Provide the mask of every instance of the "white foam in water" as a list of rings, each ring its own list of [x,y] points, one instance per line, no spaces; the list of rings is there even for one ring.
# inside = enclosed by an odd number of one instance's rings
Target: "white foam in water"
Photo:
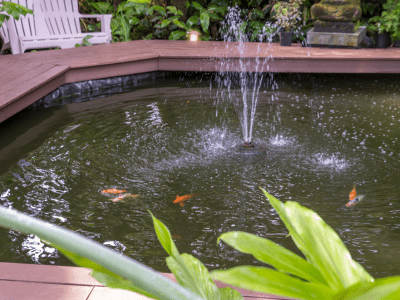
[[[315,162],[320,166],[324,166],[336,169],[337,170],[341,170],[345,169],[350,166],[350,164],[347,160],[343,158],[339,158],[336,154],[329,155],[324,153],[318,153],[314,155]]]
[[[238,144],[238,137],[234,136],[233,134],[229,132],[225,129],[219,128],[213,128],[209,129],[198,130],[198,133],[201,140],[198,144],[199,148],[203,148],[204,151],[201,151],[208,156],[211,152],[214,155],[219,153],[221,154],[225,154],[225,150],[229,149],[233,147]]]
[[[270,139],[270,143],[273,145],[278,146],[284,146],[293,145],[295,142],[294,138],[289,138],[282,136],[284,135],[279,135],[277,134],[276,136]]]

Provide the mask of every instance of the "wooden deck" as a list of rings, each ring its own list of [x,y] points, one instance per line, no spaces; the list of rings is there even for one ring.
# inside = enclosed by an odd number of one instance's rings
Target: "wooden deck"
[[[400,48],[374,49],[344,49],[306,48],[296,44],[289,47],[282,47],[277,44],[257,43],[246,43],[241,46],[237,43],[215,42],[202,42],[151,40],[137,40],[139,41],[125,42],[68,49],[43,51],[14,55],[8,55],[0,56],[0,123],[63,84],[80,81],[147,72],[156,71],[205,71],[209,72],[224,71],[279,72],[288,73],[400,73]]]
[[[150,298],[129,291],[109,288],[105,287],[89,275],[91,270],[85,268],[43,265],[27,264],[5,263],[0,263],[0,299],[25,300],[42,300],[46,299],[69,300],[145,300]],[[246,290],[235,288],[242,294],[245,300],[268,300],[287,299],[255,292],[251,292]],[[175,278],[172,274],[164,273],[163,275],[176,282]],[[225,287],[229,285],[217,282],[217,287]]]

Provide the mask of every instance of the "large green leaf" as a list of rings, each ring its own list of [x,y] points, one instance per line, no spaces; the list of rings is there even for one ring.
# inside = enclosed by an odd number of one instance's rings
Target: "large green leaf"
[[[333,295],[333,291],[328,286],[317,283],[309,283],[291,276],[269,268],[246,266],[242,266],[224,270],[215,270],[210,273],[212,278],[238,287],[254,291],[302,299],[331,299]]]
[[[200,14],[200,22],[202,27],[204,31],[207,31],[209,26],[209,14],[208,16],[207,12],[204,12]]]
[[[8,21],[9,17],[9,16],[2,14],[0,14],[0,29],[2,26],[3,22],[7,19]]]
[[[155,5],[151,7],[154,9],[154,10],[159,12],[162,16],[166,16],[167,14],[164,7],[157,5]]]
[[[296,245],[302,252],[308,261],[320,271],[328,285],[337,292],[360,282],[372,282],[373,278],[356,262],[352,259],[348,250],[335,231],[320,218],[318,214],[309,209],[302,206],[296,202],[289,201],[284,204],[274,197],[262,189],[262,190],[285,224],[290,234]]]
[[[173,22],[174,24],[181,28],[186,29],[184,30],[188,29],[186,25],[182,22],[176,19],[174,19]]]
[[[167,26],[171,23],[171,20],[167,19],[164,19],[161,23],[161,28],[163,28]]]
[[[199,295],[206,299],[212,299],[212,295],[215,294],[218,289],[214,282],[210,276],[207,269],[199,260],[195,258],[191,255],[185,253],[180,255],[180,257],[184,264],[184,266],[180,265],[172,256],[168,257],[166,261],[169,268],[174,274],[179,284],[186,288],[191,289],[194,293],[200,292]],[[192,285],[187,281],[187,277],[184,268],[190,270],[190,274],[196,284],[197,291],[192,289]]]
[[[73,253],[75,261],[79,261],[84,265],[108,276],[115,274],[130,281],[134,285],[135,289],[145,290],[148,294],[160,299],[168,299],[172,300],[179,299],[186,300],[191,299],[202,300],[197,295],[171,281],[167,278],[136,261],[120,254],[90,239],[68,230],[26,215],[10,209],[0,206],[0,226],[15,229],[27,234],[33,234],[63,249],[69,253]]]
[[[225,14],[226,12],[226,7],[222,6],[218,6],[214,4],[210,4],[212,5],[208,6],[208,10],[214,12],[222,14]]]
[[[150,214],[152,218],[156,234],[160,242],[164,249],[170,256],[174,257],[178,257],[179,255],[179,251],[178,251],[174,242],[171,236],[169,229],[149,211]]]
[[[205,8],[201,7],[203,6],[197,2],[193,1],[192,4],[193,5],[195,9],[199,10],[201,12],[205,11]]]
[[[316,268],[301,257],[289,250],[269,240],[248,233],[235,231],[222,234],[219,239],[221,239],[232,247],[241,252],[253,255],[259,261],[269,264],[279,271],[286,272],[304,279],[311,282],[318,282],[326,285],[326,283],[320,272]]]
[[[131,281],[127,280],[116,274],[106,269],[100,265],[86,258],[71,252],[53,243],[47,242],[51,246],[56,248],[74,263],[78,266],[87,268],[92,269],[91,276],[107,287],[114,288],[129,290],[149,297],[159,299],[156,296],[148,292],[144,289],[134,285]]]
[[[11,2],[3,2],[5,1],[1,2],[2,6],[0,6],[0,11],[5,11],[11,16],[15,19],[18,20],[21,14],[25,16],[26,16],[27,13],[32,14],[33,14],[33,11],[21,5]]]
[[[191,27],[197,24],[199,20],[199,17],[197,16],[194,16],[190,17],[187,21],[187,26]]]
[[[106,2],[90,2],[91,6],[95,8],[100,14],[105,14],[114,11],[113,7],[110,3]]]
[[[178,278],[179,277],[181,281],[180,283],[185,282],[184,286],[188,288],[194,292],[198,295],[202,295],[202,293],[194,278],[192,277],[191,270],[187,268],[185,263],[181,257],[174,242],[168,229],[161,221],[154,217],[152,213],[149,211],[152,218],[156,234],[161,244],[165,250],[179,267],[180,268],[170,269],[174,274]],[[174,273],[179,269],[179,275]],[[168,263],[168,258],[167,259],[167,265]]]
[[[218,290],[220,295],[221,300],[239,300],[243,299],[243,297],[237,290],[227,287],[225,288],[221,288]]]
[[[169,40],[177,40],[183,37],[184,36],[186,36],[186,32],[181,31],[177,30],[172,32],[171,33],[169,37]]]
[[[130,34],[131,26],[127,20],[122,12],[121,13],[116,19],[115,17],[115,19],[118,25],[117,25],[115,33],[116,34],[120,35],[122,39],[122,41],[128,41],[130,40],[129,36]]]
[[[177,8],[174,6],[168,6],[166,7],[169,12],[175,14],[175,15],[178,14]]]
[[[349,288],[343,292],[335,296],[336,300],[394,300],[400,300],[400,276],[390,277],[378,279],[371,283],[360,283],[353,286]]]

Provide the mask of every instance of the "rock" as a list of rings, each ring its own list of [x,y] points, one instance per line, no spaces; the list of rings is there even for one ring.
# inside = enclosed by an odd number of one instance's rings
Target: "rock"
[[[329,32],[350,33],[354,33],[355,31],[355,26],[354,22],[340,22],[324,21],[318,20],[314,22],[314,32]]]
[[[358,21],[361,17],[362,11],[360,6],[352,4],[338,5],[329,4],[325,1],[321,1],[321,3],[314,4],[311,8],[311,15],[313,19],[324,21],[349,22],[354,22]]]

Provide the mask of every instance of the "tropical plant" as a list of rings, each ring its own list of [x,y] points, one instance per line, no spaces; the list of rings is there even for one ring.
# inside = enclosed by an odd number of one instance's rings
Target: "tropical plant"
[[[370,18],[368,22],[367,29],[368,31],[375,32],[379,34],[386,32],[389,32],[389,28],[386,22],[385,21],[383,16],[377,16]]]
[[[187,299],[200,300],[217,299],[238,300],[243,298],[236,290],[226,288],[218,289],[212,279],[218,280],[239,287],[260,292],[301,299],[354,300],[390,300],[400,299],[400,276],[375,279],[359,264],[351,258],[349,251],[336,233],[315,212],[292,201],[283,203],[262,189],[271,204],[275,209],[286,226],[294,242],[304,255],[305,259],[269,240],[244,232],[230,232],[222,234],[219,239],[241,252],[253,255],[256,259],[275,268],[265,267],[241,266],[226,270],[215,270],[210,273],[200,261],[188,254],[179,254],[167,227],[152,215],[155,230],[160,243],[169,255],[167,265],[174,274],[180,286],[134,260],[121,255],[98,243],[73,232],[25,215],[16,211],[0,206],[0,225],[38,236],[46,243],[56,248],[78,266],[85,267],[93,270],[91,275],[105,286],[133,291],[157,299]]]
[[[154,38],[159,39],[169,39],[173,40],[180,39],[186,36],[186,33],[172,33],[178,29],[178,27],[174,22],[180,19],[183,13],[174,6],[169,6],[151,5],[150,1],[144,0],[129,0],[128,2],[120,4],[116,16],[113,20],[111,26],[114,34],[123,38],[123,40],[138,39],[150,39]]]
[[[206,267],[196,258],[189,254],[179,254],[176,246],[167,227],[159,220],[157,219],[150,213],[152,217],[155,230],[158,238],[165,251],[167,252],[169,256],[166,260],[168,267],[175,276],[179,284],[205,299],[226,300],[238,300],[243,299],[239,292],[228,287],[218,289]]]
[[[282,29],[286,31],[290,31],[297,27],[301,20],[301,14],[300,7],[302,4],[303,0],[289,0],[289,2],[278,2],[273,6],[273,10],[272,15],[276,20],[277,25]]]
[[[27,13],[33,14],[33,11],[21,5],[11,2],[0,1],[0,28],[6,19],[9,20],[10,16],[17,20],[18,20],[21,14],[25,16],[26,16]],[[4,10],[7,14],[1,14]]]
[[[320,218],[318,214],[296,202],[290,201],[283,203],[262,189],[271,204],[275,209],[286,226],[295,244],[304,255],[306,259],[280,246],[269,240],[244,232],[229,232],[221,235],[219,239],[241,252],[251,254],[258,260],[275,268],[246,266],[241,266],[226,270],[211,271],[211,276],[215,279],[239,287],[255,291],[302,299],[356,299],[360,300],[365,299],[400,299],[400,277],[391,277],[380,279],[374,279],[362,266],[352,259],[348,250],[335,231]]]
[[[79,43],[75,44],[75,47],[92,46],[92,43],[88,40],[94,36],[90,35],[86,35],[83,39],[82,43],[80,45]]]
[[[203,7],[203,5],[198,2],[194,1],[190,2],[188,0],[187,5],[187,9],[193,12],[192,16],[188,19],[185,26],[181,23],[175,22],[178,26],[186,30],[198,29],[199,24],[203,32],[203,40],[207,40],[211,38],[211,35],[214,40],[217,39],[218,31],[218,26],[219,22],[223,20],[228,11],[227,5],[223,5],[226,3],[219,1],[212,1],[207,7]]]
[[[129,290],[155,299],[182,300],[203,300],[206,299],[177,284],[155,271],[134,260],[120,254],[106,247],[101,244],[74,232],[37,219],[7,208],[0,205],[0,226],[15,229],[27,234],[33,234],[39,237],[46,243],[56,248],[76,265],[92,269],[91,276],[104,285],[113,288]]]
[[[389,0],[383,5],[383,9],[381,16],[377,16],[370,19],[371,24],[370,29],[375,29],[379,34],[381,28],[374,28],[378,23],[383,31],[389,32],[394,40],[400,39],[400,1],[396,0]]]

